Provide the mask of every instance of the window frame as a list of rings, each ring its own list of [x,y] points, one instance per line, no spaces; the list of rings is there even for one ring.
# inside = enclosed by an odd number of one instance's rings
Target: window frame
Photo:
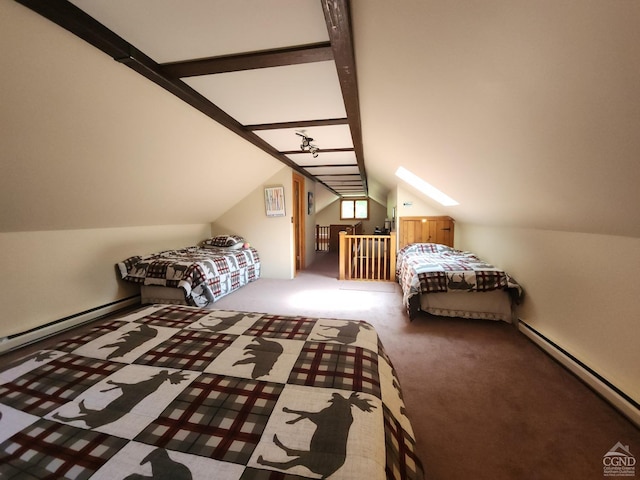
[[[340,200],[340,220],[349,220],[364,221],[369,220],[370,214],[370,207],[369,198],[365,197],[360,197],[358,198],[344,198]],[[356,216],[356,202],[361,201],[366,202],[366,217],[360,218]],[[343,203],[352,201],[353,205],[353,213],[354,211],[353,217],[343,217]]]

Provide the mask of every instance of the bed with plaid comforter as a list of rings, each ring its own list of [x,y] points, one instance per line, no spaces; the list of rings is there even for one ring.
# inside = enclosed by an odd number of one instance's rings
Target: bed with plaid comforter
[[[484,292],[496,290],[507,290],[514,302],[519,302],[523,294],[521,286],[509,275],[505,271],[485,262],[472,253],[458,250],[445,245],[432,243],[414,243],[406,246],[398,252],[396,267],[396,277],[402,288],[404,306],[410,309],[411,300],[421,294],[451,292]]]
[[[415,442],[394,369],[373,327],[365,322],[201,309],[188,306],[152,305],[124,316],[103,319],[63,336],[54,346],[26,356],[0,369],[0,478],[30,479],[140,479],[144,478],[199,479],[304,479],[309,478],[354,479],[423,479],[423,469],[415,454]]]
[[[133,256],[117,264],[121,277],[125,280],[143,285],[176,288],[184,290],[186,302],[194,306],[203,307],[216,300],[259,278],[260,274],[260,259],[257,251],[253,247],[232,250],[227,248],[203,247],[194,246],[181,249],[164,251],[146,256]]]

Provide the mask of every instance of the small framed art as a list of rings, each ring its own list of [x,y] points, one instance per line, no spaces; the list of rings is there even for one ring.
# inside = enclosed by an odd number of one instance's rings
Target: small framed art
[[[266,215],[269,217],[274,217],[285,216],[285,208],[284,187],[281,186],[265,187],[265,201]]]
[[[314,209],[314,193],[312,192],[308,192],[308,215],[310,215],[313,213]]]

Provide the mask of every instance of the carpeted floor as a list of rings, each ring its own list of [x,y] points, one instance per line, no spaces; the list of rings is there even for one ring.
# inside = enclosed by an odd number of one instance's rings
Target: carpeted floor
[[[603,476],[603,456],[618,442],[629,447],[630,452],[640,461],[640,431],[607,403],[507,323],[423,316],[410,323],[402,308],[400,286],[375,282],[351,282],[363,284],[344,288],[344,283],[337,280],[337,258],[327,253],[293,280],[261,279],[218,301],[212,308],[248,310],[260,312],[367,320],[376,327],[393,362],[401,382],[409,415],[416,431],[419,452],[429,478],[446,480],[491,479],[554,479],[572,480],[614,478]],[[636,466],[636,477],[640,479],[640,467]]]

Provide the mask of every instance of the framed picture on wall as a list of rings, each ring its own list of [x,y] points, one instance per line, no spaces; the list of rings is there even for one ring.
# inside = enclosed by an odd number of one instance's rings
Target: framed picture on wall
[[[391,228],[392,231],[395,231],[396,219],[396,208],[395,205],[392,209]]]
[[[308,215],[310,215],[313,213],[314,203],[314,196],[313,192],[308,192]]]
[[[265,187],[265,203],[266,215],[269,217],[276,217],[285,216],[285,209],[284,186]]]

